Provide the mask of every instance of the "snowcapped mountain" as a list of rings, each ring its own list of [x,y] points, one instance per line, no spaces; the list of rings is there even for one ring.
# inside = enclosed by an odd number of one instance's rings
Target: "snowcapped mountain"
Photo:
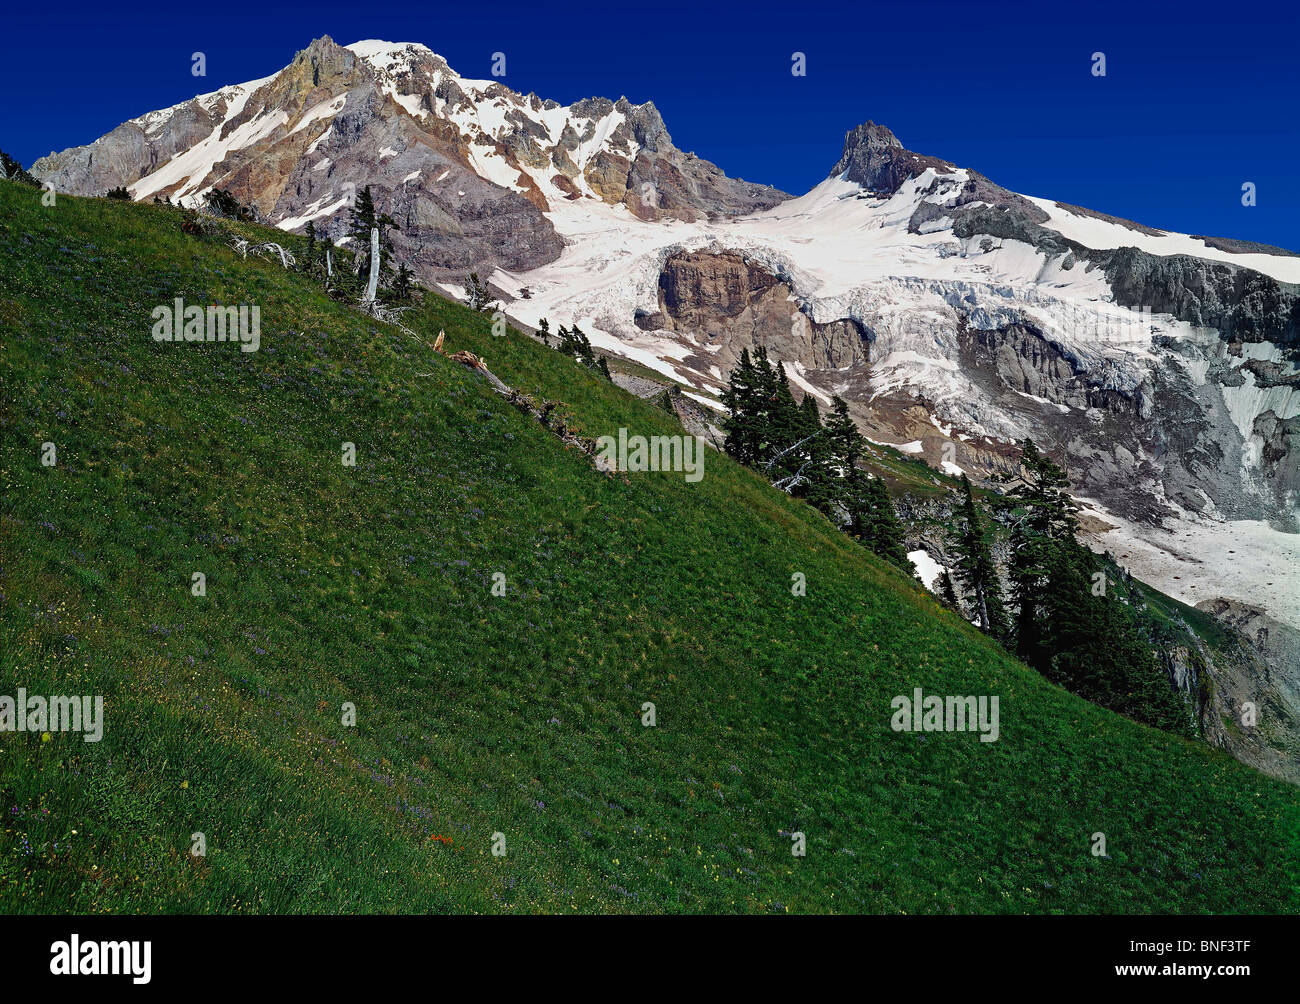
[[[494,283],[520,297],[508,309],[522,321],[578,322],[599,347],[630,357],[687,385],[701,402],[715,402],[741,350],[761,345],[786,362],[792,383],[827,403],[835,393],[848,400],[870,436],[926,458],[935,468],[984,476],[1005,466],[1017,440],[1029,435],[1063,459],[1076,489],[1091,504],[1084,521],[1095,545],[1111,551],[1137,574],[1191,605],[1223,596],[1255,603],[1289,624],[1300,626],[1300,521],[1300,256],[1275,248],[1168,233],[1074,207],[1008,192],[972,170],[908,151],[882,126],[869,123],[848,133],[843,156],[826,180],[805,195],[741,218],[639,224],[614,206],[567,206],[553,217],[568,246],[556,261],[525,272],[498,271]]]
[[[287,231],[314,223],[341,240],[356,189],[370,184],[378,207],[399,221],[393,251],[423,277],[454,291],[470,267],[488,273],[521,323],[579,323],[597,347],[633,359],[687,386],[692,397],[712,408],[740,351],[760,344],[786,363],[792,383],[821,399],[844,396],[868,433],[949,471],[985,475],[1006,466],[1016,440],[1029,435],[1063,460],[1089,511],[1092,538],[1140,576],[1190,604],[1222,597],[1253,603],[1300,628],[1300,367],[1300,255],[1244,242],[1175,234],[1002,188],[973,170],[907,150],[888,128],[869,122],[852,130],[826,180],[799,198],[726,176],[717,167],[675,147],[654,105],[590,98],[567,106],[510,90],[499,81],[465,79],[423,45],[366,41],[342,47],[322,37],[272,77],[226,88],[132,120],[93,143],[38,160],[31,171],[64,191],[93,195],[123,184],[137,200],[165,196],[191,205],[213,187],[224,188]]]
[[[568,106],[516,93],[498,81],[463,78],[423,44],[365,41],[341,48],[327,37],[314,41],[283,70],[269,78],[232,86],[132,120],[91,144],[42,158],[34,166],[40,177],[76,194],[97,194],[123,184],[135,199],[164,197],[193,206],[213,187],[224,188],[287,231],[315,222],[336,238],[342,237],[356,189],[370,184],[378,205],[402,225],[395,237],[396,253],[426,279],[461,277],[470,268],[498,265],[523,270],[556,259],[564,245],[546,215],[568,201],[623,204],[636,219],[695,218],[751,212],[787,198],[782,192],[729,179],[714,166],[676,149],[654,105],[591,97]]]

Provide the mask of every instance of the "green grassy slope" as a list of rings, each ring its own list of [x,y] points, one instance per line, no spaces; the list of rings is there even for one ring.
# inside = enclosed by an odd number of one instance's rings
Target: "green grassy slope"
[[[9,911],[1289,911],[1297,906],[1300,794],[1208,749],[1117,718],[1046,683],[806,508],[712,452],[698,485],[672,474],[606,476],[466,370],[408,336],[331,301],[303,277],[181,233],[175,210],[64,197],[45,210],[36,190],[0,183],[0,693],[104,694],[108,724],[103,742],[0,732],[0,908]],[[519,334],[493,339],[486,319],[434,297],[408,324],[430,338],[445,327],[448,350],[471,349],[512,386],[561,401],[583,434],[674,432],[673,420]],[[152,342],[148,312],[178,294],[190,301],[262,305],[262,349]],[[1000,695],[1001,740],[891,732],[889,699],[919,686],[928,693]],[[42,442],[57,444],[58,466],[40,466]],[[793,830],[807,833],[807,857],[791,856]],[[190,595],[192,572],[207,574],[207,597]],[[339,723],[344,701],[356,702],[357,728]],[[357,444],[357,467],[341,466],[342,442]],[[1104,831],[1109,857],[1091,855],[1090,836]],[[642,702],[657,705],[658,727],[641,725]],[[190,856],[191,833],[206,835],[207,857]],[[792,573],[807,575],[807,596],[791,596]],[[491,856],[492,833],[505,833],[507,856]],[[491,595],[494,572],[506,575],[506,596]]]

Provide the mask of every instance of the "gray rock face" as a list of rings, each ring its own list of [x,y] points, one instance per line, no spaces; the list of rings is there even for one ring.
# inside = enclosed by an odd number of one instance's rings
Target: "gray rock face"
[[[905,181],[921,176],[928,168],[943,174],[958,171],[957,166],[945,160],[907,150],[888,127],[869,121],[847,132],[841,157],[831,172],[831,177],[840,177],[882,197],[894,194]],[[912,220],[912,232],[921,232],[918,227],[931,220],[954,215],[954,211],[976,204],[980,207],[1015,209],[1021,218],[1037,224],[1048,218],[1043,211],[1021,196],[998,186],[977,172],[967,171],[968,178],[955,202],[943,206],[929,202],[922,202]]]
[[[176,108],[167,128],[157,135],[148,135],[146,122],[139,120],[126,122],[88,146],[73,148],[38,159],[32,166],[32,173],[43,181],[52,182],[57,190],[82,195],[102,195],[112,188],[129,185],[207,137],[223,118],[227,107],[226,98],[219,93],[210,104],[196,98]]]
[[[1229,629],[1229,638],[1215,647],[1203,643],[1183,654],[1182,663],[1188,667],[1190,682],[1195,683],[1197,674],[1212,683],[1201,688],[1201,728],[1209,741],[1268,774],[1300,785],[1300,633],[1247,604],[1221,599],[1201,602],[1197,608],[1212,615]],[[1242,708],[1247,702],[1255,707],[1255,725],[1242,725]],[[1183,689],[1197,693],[1190,684]]]
[[[1045,227],[1013,205],[973,207],[955,214],[954,233],[963,238],[982,234],[1029,243],[1051,256],[1065,254],[1073,267],[1101,269],[1119,305],[1172,316],[1209,332],[1200,348],[1157,339],[1152,344],[1169,362],[1155,370],[1133,415],[1141,421],[1129,427],[1066,430],[1070,420],[1052,417],[1048,424],[1080,459],[1098,454],[1097,446],[1084,446],[1100,432],[1137,439],[1148,456],[1161,459],[1145,483],[1155,492],[1191,512],[1217,511],[1234,519],[1263,519],[1284,530],[1298,531],[1295,500],[1300,496],[1300,418],[1263,410],[1248,430],[1239,430],[1212,387],[1300,388],[1300,376],[1293,365],[1247,357],[1245,345],[1272,341],[1292,360],[1300,361],[1300,287],[1235,264],[1183,255],[1157,256],[1131,246],[1101,251],[1078,244]],[[1118,513],[1132,513],[1133,481],[1113,475],[1107,466],[1081,462],[1076,470],[1082,490],[1112,505]],[[1206,375],[1211,387],[1197,387],[1175,362],[1189,352],[1208,358]],[[1037,380],[1035,395],[1077,406],[1068,396],[1077,374],[1059,384],[1049,379]],[[1008,385],[1036,383],[1011,372]],[[1262,448],[1241,442],[1246,433],[1255,436]],[[1094,403],[1112,413],[1114,400]],[[1003,377],[1016,367],[1004,364]],[[1150,228],[1124,224],[1140,232]]]
[[[1088,258],[1103,267],[1119,304],[1150,306],[1155,313],[1168,313],[1195,326],[1216,328],[1227,340],[1272,341],[1287,347],[1300,348],[1300,286],[1279,281],[1261,273],[1231,264],[1182,255],[1158,257],[1130,247],[1106,252],[1090,252]]]
[[[988,368],[1001,387],[1081,411],[1097,409],[1134,418],[1150,417],[1150,407],[1140,387],[1131,381],[1116,380],[1103,368],[1092,368],[1028,323],[1016,323],[993,329],[963,328],[962,335],[965,360],[968,366]]]
[[[194,205],[210,187],[224,188],[274,223],[296,231],[312,220],[334,240],[345,236],[351,199],[368,184],[377,207],[397,220],[402,230],[393,235],[394,256],[427,281],[462,280],[470,269],[524,271],[557,258],[565,244],[546,215],[554,203],[589,197],[626,206],[641,219],[719,217],[766,208],[788,197],[774,189],[727,178],[717,167],[676,149],[655,106],[592,97],[567,108],[503,86],[463,80],[438,56],[422,46],[360,43],[345,49],[327,37],[315,40],[276,76],[245,86],[234,86],[125,123],[92,144],[44,157],[32,166],[35,176],[73,194],[97,195],[122,184],[137,198],[169,198]],[[565,112],[563,129],[551,136],[556,109]],[[480,124],[500,120],[489,135]]]
[[[929,166],[944,172],[954,170],[956,166],[937,158],[917,154],[907,150],[888,127],[869,121],[847,132],[841,159],[831,171],[832,176],[842,175],[846,180],[857,184],[874,193],[893,194],[904,181],[919,175]]]
[[[1261,489],[1243,480],[1241,443],[1220,399],[1209,386],[1195,386],[1177,364],[1124,373],[1080,359],[1028,324],[1014,324],[991,330],[963,328],[961,366],[999,410],[1011,415],[1023,414],[1035,440],[1063,459],[1075,492],[1100,501],[1111,511],[1142,522],[1155,522],[1168,513],[1170,503],[1192,513],[1224,512],[1241,519],[1275,519],[1285,508],[1290,481],[1279,465],[1266,465]],[[1280,446],[1276,458],[1281,461],[1287,448]]]
[[[1194,240],[1200,240],[1217,249],[1236,254],[1251,253],[1266,254],[1287,257],[1300,257],[1300,252],[1285,249],[1270,245],[1250,241],[1199,235],[1192,235]]]
[[[1067,254],[1091,267],[1101,267],[1119,304],[1135,308],[1150,307],[1153,313],[1166,313],[1196,326],[1216,329],[1226,338],[1247,341],[1272,341],[1290,348],[1300,348],[1300,287],[1238,265],[1184,255],[1157,256],[1130,246],[1105,251],[1088,248],[1041,225],[1043,212],[1023,199],[1035,213],[1013,203],[970,207],[952,213],[954,234],[963,238],[979,235],[1026,242],[1050,255]],[[1142,233],[1151,229],[1127,224]]]

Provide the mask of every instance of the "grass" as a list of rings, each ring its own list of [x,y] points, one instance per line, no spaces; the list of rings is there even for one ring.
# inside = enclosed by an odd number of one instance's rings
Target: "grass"
[[[0,907],[9,912],[1183,912],[1290,912],[1297,907],[1299,793],[1209,749],[1130,722],[1051,686],[805,507],[713,452],[697,485],[671,473],[609,476],[428,345],[330,300],[303,277],[181,233],[174,209],[63,197],[45,209],[36,190],[0,183],[0,693],[104,694],[107,731],[98,745],[71,734],[0,733]],[[428,340],[445,328],[448,351],[470,349],[512,386],[555,400],[584,434],[681,432],[673,419],[522,335],[492,338],[488,319],[433,296],[407,322]],[[259,303],[262,348],[152,342],[148,311],[180,294],[192,303]],[[1000,695],[1001,738],[891,732],[889,699],[917,687],[929,693]],[[791,856],[793,831],[807,834],[807,857]],[[192,572],[206,574],[207,596],[190,595]],[[341,465],[342,442],[356,443],[357,466]],[[45,441],[58,447],[57,467],[39,463]],[[1108,858],[1090,853],[1095,832],[1105,832]],[[641,725],[643,703],[655,703],[658,726]],[[791,595],[793,573],[807,576],[807,596]],[[341,724],[343,703],[356,704],[356,727]],[[506,856],[492,856],[492,834],[505,834]],[[207,856],[190,854],[194,833],[205,835]]]

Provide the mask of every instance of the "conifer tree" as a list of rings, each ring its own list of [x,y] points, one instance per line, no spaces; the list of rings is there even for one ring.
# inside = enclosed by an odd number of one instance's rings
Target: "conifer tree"
[[[844,475],[854,470],[865,451],[866,442],[849,413],[847,404],[837,395],[832,400],[832,410],[825,424],[828,462],[839,467]]]
[[[612,382],[612,377],[605,357],[597,356],[587,337],[575,323],[570,329],[561,324],[557,332],[557,350],[575,359],[579,364],[600,374]]]
[[[788,446],[802,439],[804,434],[804,417],[791,389],[783,361],[777,361],[775,366],[776,378],[776,394],[774,414],[775,438],[778,447]]]
[[[1192,734],[1191,709],[1175,689],[1134,620],[1131,610],[1108,589],[1109,579],[1099,558],[1072,539],[1062,544],[1050,571],[1039,612],[1041,620],[1039,632],[1044,658],[1037,668],[1047,677],[1091,701],[1148,724],[1184,735]]]
[[[1093,702],[1152,725],[1183,734],[1191,734],[1191,713],[1154,657],[1129,608],[1116,597],[1101,561],[1075,539],[1077,505],[1068,494],[1068,481],[1063,472],[1026,439],[1022,447],[1021,473],[1006,498],[1011,506],[1011,574],[1016,610],[1016,652],[1044,675]]]
[[[810,484],[809,471],[812,466],[812,438],[820,428],[807,429],[806,416],[793,396],[783,362],[778,361],[772,369],[771,385],[773,389],[767,423],[768,439],[767,455],[764,462],[766,476],[785,490],[801,496],[806,494]],[[762,358],[771,366],[764,351]]]
[[[870,477],[866,484],[866,497],[870,505],[872,526],[868,538],[868,546],[881,557],[909,571],[912,567],[907,555],[902,525],[899,521],[886,485],[880,477]]]
[[[225,218],[229,219],[258,222],[258,215],[252,207],[243,204],[228,190],[214,188],[205,195],[205,200],[209,208],[215,213]],[[108,197],[117,197],[110,192]]]
[[[846,531],[882,558],[910,571],[912,565],[907,557],[903,531],[884,481],[860,470],[853,470],[843,480],[842,498],[847,514]]]
[[[39,187],[39,181],[25,169],[20,162],[3,151],[0,151],[0,178],[7,180]]]
[[[1016,652],[1032,665],[1042,665],[1046,656],[1040,610],[1055,564],[1061,558],[1063,541],[1073,540],[1077,507],[1068,493],[1068,482],[1060,468],[1038,450],[1031,439],[1022,442],[1020,469],[1005,497],[1012,508],[1010,577],[1017,610],[1015,626]]]
[[[957,579],[972,598],[977,626],[985,633],[1000,639],[1008,634],[1008,626],[997,569],[992,556],[989,530],[982,519],[968,478],[964,472],[961,477],[963,492],[960,527],[953,546],[956,553],[954,568]]]
[[[847,518],[851,507],[850,477],[865,450],[865,441],[849,414],[846,403],[837,396],[832,399],[832,410],[813,445],[814,484],[808,494],[808,501],[838,521]]]
[[[940,593],[941,599],[946,606],[964,616],[962,606],[957,596],[950,568],[945,565],[940,580]]]
[[[758,396],[760,392],[758,371],[746,347],[730,374],[728,387],[721,397],[728,414],[721,425],[726,436],[724,448],[727,453],[740,463],[752,467],[757,464],[759,443],[763,440],[759,428],[759,407]]]
[[[488,288],[480,279],[476,272],[470,272],[465,286],[467,306],[472,310],[482,312],[489,310],[497,305]]]
[[[822,426],[820,414],[816,399],[812,394],[808,393],[803,398],[799,405],[800,415],[800,430],[802,435],[807,435],[818,431]]]
[[[309,221],[306,232],[307,245],[302,266],[303,271],[314,276],[319,271],[323,271],[323,266],[318,267],[318,262],[323,256],[323,252],[318,242],[319,240],[317,231],[314,221]]]
[[[800,450],[806,459],[801,469],[803,482],[798,488],[797,494],[823,511],[827,511],[824,501],[830,479],[826,457],[827,447],[825,432],[816,398],[812,393],[805,393],[799,404],[798,417],[798,441],[802,444]]]
[[[755,430],[758,436],[755,446],[756,452],[755,462],[760,465],[768,464],[776,450],[776,436],[778,417],[778,378],[765,347],[756,348],[754,359],[755,369]]]
[[[399,263],[392,280],[391,289],[391,299],[396,302],[407,302],[412,299],[413,291],[413,274],[404,263]]]

